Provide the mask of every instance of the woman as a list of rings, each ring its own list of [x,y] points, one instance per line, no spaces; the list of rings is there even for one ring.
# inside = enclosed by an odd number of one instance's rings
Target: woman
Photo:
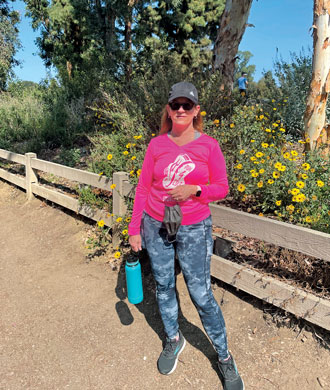
[[[197,309],[206,332],[219,356],[219,367],[225,390],[242,390],[244,386],[238,372],[232,355],[228,352],[226,330],[222,313],[213,296],[210,278],[210,261],[213,249],[212,230],[212,222],[208,203],[224,198],[228,191],[225,161],[217,141],[203,133],[197,90],[192,83],[181,82],[172,86],[167,104],[162,117],[160,135],[151,140],[147,150],[137,188],[132,217],[129,227],[129,242],[134,252],[142,249],[142,238],[149,255],[152,270],[156,283],[156,292],[159,309],[167,337],[164,348],[158,360],[158,368],[161,374],[170,374],[175,370],[178,358],[185,346],[186,342],[178,326],[178,305],[175,288],[174,245],[169,239],[163,222],[165,206],[179,204],[182,212],[182,221],[176,236],[176,248],[180,265],[192,300]]]

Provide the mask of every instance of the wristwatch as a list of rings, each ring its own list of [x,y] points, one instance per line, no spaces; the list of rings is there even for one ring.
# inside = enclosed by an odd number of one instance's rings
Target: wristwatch
[[[196,197],[200,197],[202,192],[201,189],[201,188],[198,184],[197,187],[197,191],[195,195]]]

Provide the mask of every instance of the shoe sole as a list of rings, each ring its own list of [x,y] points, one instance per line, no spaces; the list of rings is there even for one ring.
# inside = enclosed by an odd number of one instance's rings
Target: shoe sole
[[[164,375],[169,375],[175,371],[177,365],[178,359],[179,356],[184,349],[186,345],[186,341],[184,337],[183,339],[184,343],[183,343],[182,347],[178,353],[173,367],[171,371],[167,373],[160,373]]]

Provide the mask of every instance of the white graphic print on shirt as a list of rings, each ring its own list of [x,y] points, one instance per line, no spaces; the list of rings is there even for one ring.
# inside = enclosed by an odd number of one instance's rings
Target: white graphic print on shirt
[[[167,176],[163,180],[163,185],[165,189],[172,189],[180,185],[185,184],[184,178],[192,171],[195,169],[195,165],[187,154],[178,155],[174,162],[169,164],[167,168],[165,168],[164,173]]]

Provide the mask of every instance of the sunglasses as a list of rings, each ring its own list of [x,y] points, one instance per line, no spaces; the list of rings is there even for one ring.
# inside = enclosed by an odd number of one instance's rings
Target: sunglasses
[[[174,102],[170,102],[172,103],[169,103],[170,108],[175,111],[179,110],[181,106],[185,111],[189,111],[194,107],[194,103],[190,102],[182,103]]]

